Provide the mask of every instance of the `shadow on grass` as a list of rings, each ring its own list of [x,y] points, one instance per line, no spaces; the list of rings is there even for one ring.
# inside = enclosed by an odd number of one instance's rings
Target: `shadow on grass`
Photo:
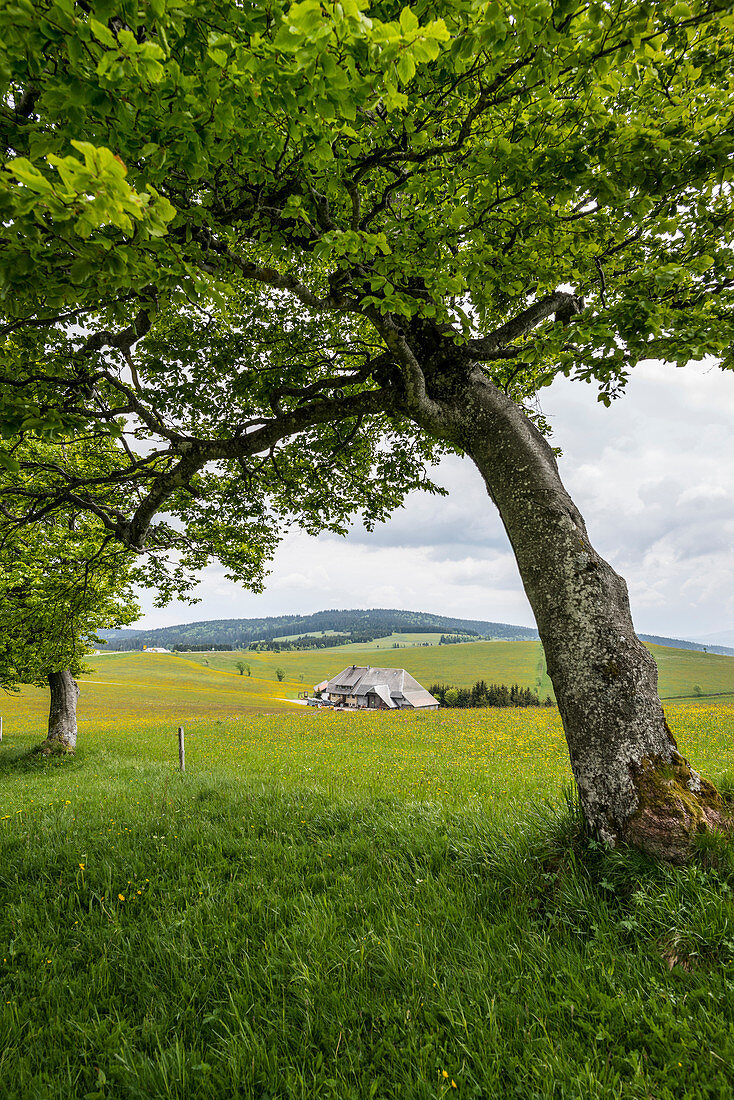
[[[55,773],[60,767],[69,768],[78,767],[81,762],[78,755],[74,753],[64,753],[47,755],[41,752],[42,738],[37,744],[31,747],[23,746],[0,746],[0,779],[7,776],[28,773],[35,775],[43,774],[51,771]]]

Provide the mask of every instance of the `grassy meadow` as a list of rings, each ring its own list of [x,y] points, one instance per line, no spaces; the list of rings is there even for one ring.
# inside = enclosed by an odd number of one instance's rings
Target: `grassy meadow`
[[[546,673],[543,650],[539,642],[475,642],[441,646],[435,644],[423,645],[424,641],[437,641],[440,635],[418,634],[409,635],[397,634],[372,642],[308,651],[288,651],[280,653],[245,653],[186,654],[193,660],[208,660],[212,669],[235,670],[237,661],[243,659],[251,664],[253,675],[272,676],[275,666],[283,669],[289,682],[298,682],[302,674],[306,687],[335,675],[349,664],[394,667],[403,667],[425,686],[437,680],[466,687],[482,677],[489,682],[517,682],[523,686],[537,686],[545,694],[553,692]],[[732,659],[732,685],[734,691],[734,659]]]
[[[466,687],[481,679],[491,682],[513,683],[537,689],[541,698],[553,694],[541,644],[536,641],[522,642],[486,641],[440,646],[422,644],[432,638],[435,642],[441,636],[425,634],[405,635],[400,634],[368,643],[319,650],[270,653],[245,652],[187,653],[186,659],[214,670],[236,673],[237,661],[244,660],[251,666],[252,676],[268,687],[275,679],[275,668],[282,668],[285,674],[284,686],[291,694],[335,675],[348,664],[403,667],[425,686],[438,681]],[[734,695],[734,657],[648,645],[658,665],[660,694],[666,699],[695,698],[696,684],[704,695]],[[110,654],[104,660],[119,659]]]
[[[602,851],[584,836],[570,790],[566,746],[555,709],[355,714],[305,710],[283,700],[311,679],[304,658],[324,660],[327,672],[350,662],[339,652],[245,656],[254,675],[241,677],[227,665],[239,655],[104,655],[83,684],[83,719],[76,757],[43,759],[31,751],[43,732],[44,692],[3,700],[5,734],[0,750],[0,1093],[9,1098],[347,1098],[394,1097],[647,1098],[730,1098],[734,1089],[734,869],[728,847],[709,845],[688,869],[669,869],[629,853]],[[665,706],[681,750],[728,792],[734,789],[734,703],[702,700]],[[432,651],[448,661],[479,644],[400,651],[401,665]],[[185,723],[187,772],[178,773],[175,728]],[[470,669],[462,681],[499,678],[499,672]],[[691,670],[668,665],[671,685]],[[291,659],[286,680],[279,684],[273,671]],[[533,650],[524,650],[525,669],[534,676]],[[485,643],[507,662],[501,647],[529,643]],[[706,684],[726,682],[714,668]]]
[[[435,681],[468,686],[480,679],[535,688],[541,699],[553,694],[540,642],[486,642],[422,646],[421,641],[438,635],[393,635],[392,638],[408,638],[404,648],[393,650],[391,638],[365,646],[339,646],[332,649],[278,653],[226,652],[171,654],[107,652],[88,658],[93,671],[80,679],[79,730],[116,729],[119,724],[140,723],[142,727],[163,722],[187,725],[200,719],[250,713],[292,712],[297,695],[352,663],[404,667],[426,687]],[[703,692],[700,700],[734,698],[734,658],[649,645],[658,665],[660,694],[669,701],[697,700],[696,685]],[[0,711],[8,729],[42,728],[48,713],[48,692],[44,689],[24,688],[20,696],[0,698]],[[240,675],[236,665],[242,660],[250,667],[251,675]],[[283,682],[277,680],[276,669],[283,670]]]

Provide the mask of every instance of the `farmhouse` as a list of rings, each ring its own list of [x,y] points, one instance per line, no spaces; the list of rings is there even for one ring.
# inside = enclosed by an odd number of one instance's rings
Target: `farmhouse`
[[[380,668],[351,665],[330,680],[316,687],[332,704],[365,709],[417,709],[434,710],[439,708],[438,701],[403,669]]]

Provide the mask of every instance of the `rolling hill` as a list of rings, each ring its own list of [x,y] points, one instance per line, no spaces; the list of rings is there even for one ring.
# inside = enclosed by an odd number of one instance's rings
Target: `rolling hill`
[[[251,619],[209,620],[149,630],[124,629],[117,631],[99,631],[99,637],[107,641],[110,650],[135,650],[147,646],[171,648],[177,645],[230,645],[244,648],[252,642],[287,637],[294,638],[309,634],[338,634],[356,642],[365,642],[395,633],[418,632],[444,634],[457,633],[492,639],[513,640],[532,640],[538,637],[536,629],[497,622],[465,619],[396,609],[368,609],[339,610],[334,609],[301,616],[292,615]]]
[[[201,666],[212,671],[237,673],[237,663],[243,661],[250,667],[252,686],[275,681],[277,667],[283,671],[284,679],[280,695],[293,697],[293,688],[302,690],[333,676],[349,664],[406,668],[425,688],[436,682],[468,687],[480,679],[535,689],[542,699],[553,691],[546,669],[544,652],[539,641],[511,642],[482,640],[455,646],[424,646],[414,642],[395,651],[391,637],[370,645],[345,646],[330,650],[294,651],[283,653],[188,653],[184,655],[150,655],[151,662],[166,659]],[[734,695],[734,658],[725,656],[647,644],[658,665],[660,693],[664,700],[697,698],[725,700]],[[97,663],[100,671],[118,657],[111,655]]]
[[[459,618],[397,609],[332,609],[305,615],[292,615],[247,619],[209,620],[147,630],[127,629],[99,631],[99,637],[106,642],[109,650],[141,650],[144,646],[171,649],[177,646],[208,646],[228,645],[234,648],[245,648],[255,641],[271,641],[284,638],[295,639],[308,635],[317,636],[334,635],[328,641],[338,644],[369,644],[392,634],[465,634],[488,640],[521,641],[538,640],[536,629],[506,623]],[[734,648],[653,635],[640,634],[641,640],[652,644],[687,650],[734,656]]]

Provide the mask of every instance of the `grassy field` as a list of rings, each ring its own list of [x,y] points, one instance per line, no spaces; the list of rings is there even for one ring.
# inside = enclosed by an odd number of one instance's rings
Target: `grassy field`
[[[544,694],[552,690],[545,668],[544,654],[538,642],[480,642],[441,646],[421,646],[423,635],[394,635],[378,641],[311,651],[295,651],[280,653],[245,653],[188,654],[192,660],[208,659],[209,667],[234,672],[238,660],[243,659],[252,665],[253,675],[272,676],[275,667],[284,668],[288,680],[298,682],[301,674],[307,687],[335,675],[348,664],[403,667],[426,686],[435,681],[469,685],[482,677],[489,682],[517,682],[524,686],[539,686]],[[412,640],[412,644],[398,650],[392,648],[393,640],[398,638]],[[734,657],[731,661],[731,684],[734,691]]]
[[[164,722],[187,725],[196,719],[256,712],[270,712],[294,709],[293,703],[285,700],[293,697],[305,686],[298,681],[278,683],[274,671],[275,663],[268,667],[245,658],[252,666],[253,676],[239,676],[231,660],[229,671],[207,666],[202,662],[209,660],[214,665],[214,655],[195,654],[198,660],[163,654],[110,653],[90,658],[95,671],[80,678],[79,731],[107,729],[138,723],[143,727]],[[29,729],[29,722],[40,728],[46,719],[48,710],[48,691],[25,686],[19,696],[8,695],[0,699],[0,711],[4,716],[6,729],[20,728]]]
[[[571,799],[566,747],[556,710],[441,711],[421,714],[313,712],[276,701],[300,682],[277,683],[272,654],[250,679],[181,657],[118,655],[102,656],[84,688],[85,716],[76,757],[50,760],[31,753],[42,732],[43,693],[5,702],[5,736],[0,748],[0,1094],[12,1100],[351,1098],[518,1097],[524,1100],[730,1098],[734,1091],[734,867],[729,849],[715,843],[686,870],[668,869],[628,853],[604,852],[584,837]],[[728,792],[734,789],[734,704],[671,704],[665,709],[682,751]],[[175,727],[186,706],[187,773],[178,773]]]
[[[368,649],[378,649],[405,648],[414,646],[439,645],[443,633],[437,632],[399,632],[374,639],[368,642],[350,644],[349,648],[357,650]],[[313,631],[302,634],[296,634],[280,636],[273,641],[287,641],[305,637],[319,637],[334,636],[345,633],[330,630],[326,631]],[[451,634],[450,630],[444,633]]]
[[[547,694],[553,695],[552,686],[546,672],[544,653],[539,642],[511,642],[495,641],[424,647],[418,644],[398,650],[376,647],[376,643],[314,651],[300,651],[281,653],[236,653],[188,654],[192,662],[209,661],[209,668],[232,672],[236,670],[236,661],[243,659],[251,664],[253,676],[259,675],[267,682],[273,678],[275,667],[282,667],[289,681],[300,685],[299,676],[307,687],[335,675],[348,664],[403,667],[427,687],[433,682],[451,683],[460,686],[469,686],[481,678],[488,682],[517,683],[521,686],[537,688],[542,698]],[[667,698],[692,697],[695,684],[706,694],[734,693],[734,657],[649,645],[659,667],[660,693]]]
[[[79,706],[80,729],[114,729],[121,723],[187,725],[201,717],[224,717],[252,712],[267,713],[292,711],[295,696],[352,663],[406,667],[425,687],[436,681],[468,686],[479,679],[537,688],[541,698],[552,692],[539,642],[480,642],[449,646],[410,647],[397,651],[352,647],[284,653],[228,652],[176,654],[107,653],[89,658],[94,671],[80,680],[82,693]],[[706,696],[734,698],[734,658],[650,645],[659,667],[661,695],[670,700],[691,698],[696,684]],[[0,711],[8,729],[29,729],[32,722],[40,730],[47,716],[48,694],[44,689],[24,688],[20,696],[0,698]],[[251,676],[240,675],[236,666],[242,660],[251,667]],[[284,670],[284,682],[277,681],[276,668]]]
[[[455,646],[409,647],[400,651],[341,646],[334,649],[277,653],[226,652],[174,654],[162,653],[103,653],[89,660],[95,671],[80,679],[79,729],[115,728],[121,723],[188,725],[199,717],[292,711],[295,696],[351,664],[389,664],[404,668],[426,686],[437,681],[465,686],[479,680],[535,687],[541,698],[553,694],[539,641],[477,641]],[[704,696],[734,696],[734,658],[651,645],[659,670],[661,695],[670,700],[693,697],[693,685],[698,684]],[[0,708],[8,728],[42,728],[48,710],[48,692],[26,686],[21,695],[1,697]],[[248,662],[252,675],[239,675],[237,661]],[[283,683],[277,681],[275,669],[284,670]]]
[[[9,1098],[387,1097],[647,1098],[730,1097],[734,1088],[734,874],[725,851],[707,853],[689,870],[669,870],[628,854],[604,853],[582,838],[575,809],[562,799],[569,768],[555,711],[505,711],[390,715],[310,712],[192,720],[187,733],[187,775],[177,773],[174,730],[137,722],[86,728],[76,758],[49,760],[28,753],[37,735],[14,731],[0,746],[0,948],[0,1094]],[[683,751],[715,775],[734,767],[734,706],[673,706],[669,716]]]
[[[384,636],[368,642],[351,644],[348,648],[356,651],[401,648],[430,645],[435,646],[439,645],[442,634],[433,632],[428,633],[415,632],[411,633],[401,632]]]
[[[324,630],[320,631],[307,631],[299,634],[281,635],[273,639],[275,641],[286,641],[295,640],[296,638],[311,637],[317,638],[341,636],[345,635],[345,631]]]

